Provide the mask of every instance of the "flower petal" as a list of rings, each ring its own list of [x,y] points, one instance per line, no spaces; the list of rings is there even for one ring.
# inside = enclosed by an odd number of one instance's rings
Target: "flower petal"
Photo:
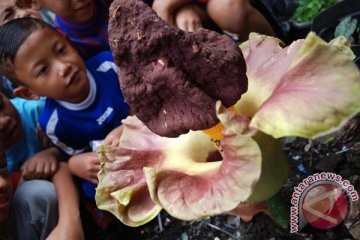
[[[275,195],[281,188],[289,175],[289,162],[284,153],[282,149],[282,145],[279,139],[276,139],[262,132],[258,131],[253,137],[261,149],[262,157],[261,175],[251,195],[248,200],[252,202],[258,202],[265,201]]]
[[[161,137],[154,134],[135,117],[129,117],[123,121],[124,129],[120,142],[120,147],[113,147],[102,145],[99,152],[101,162],[100,169],[98,174],[99,182],[96,192],[96,202],[99,208],[108,211],[112,213],[125,224],[131,226],[139,226],[153,219],[160,211],[161,207],[157,205],[151,200],[143,172],[143,167],[148,166],[159,167],[162,163],[162,151],[165,146]]]
[[[313,33],[310,33],[304,41],[302,46],[292,60],[288,59],[291,65],[286,73],[281,78],[271,95],[264,103],[256,113],[251,122],[251,126],[275,137],[280,137],[293,135],[310,138],[314,138],[328,133],[337,129],[351,117],[355,114],[360,111],[360,74],[358,69],[352,61],[352,57],[340,50],[338,46],[334,46],[323,41]]]
[[[248,86],[248,90],[235,105],[237,111],[249,117],[252,117],[265,100],[270,96],[282,77],[287,71],[296,53],[301,45],[302,40],[295,41],[289,46],[284,48],[282,47],[283,43],[278,39],[273,37],[262,35],[255,33],[251,33],[248,41],[240,45],[247,65]]]
[[[160,205],[173,216],[185,220],[193,220],[221,213],[233,209],[241,202],[246,200],[251,195],[252,190],[260,176],[261,162],[261,153],[257,143],[251,138],[256,131],[247,128],[249,119],[243,117],[236,113],[227,111],[225,108],[218,106],[218,116],[225,128],[221,145],[223,152],[223,160],[213,167],[209,168],[204,165],[215,163],[202,163],[202,166],[198,165],[197,172],[182,169],[168,165],[166,169],[152,168],[145,168],[144,170],[151,195],[153,200]],[[188,136],[192,138],[209,138],[201,132],[193,132],[200,135]],[[198,152],[204,147],[198,146]],[[187,168],[194,168],[188,164]],[[185,146],[179,146],[179,149],[184,147]]]
[[[161,207],[157,205],[151,200],[142,170],[142,165],[157,165],[145,160],[150,155],[148,152],[142,153],[135,153],[130,150],[119,148],[114,148],[103,145],[102,144],[99,151],[101,163],[99,174],[98,172],[99,183],[96,189],[96,201],[98,208],[109,211],[125,224],[131,226],[138,226],[144,224],[154,218],[160,212]],[[138,160],[138,165],[133,163]]]

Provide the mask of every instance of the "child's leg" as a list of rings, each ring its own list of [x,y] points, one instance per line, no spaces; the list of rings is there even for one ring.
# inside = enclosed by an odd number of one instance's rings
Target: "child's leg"
[[[236,33],[244,40],[248,39],[249,32],[256,32],[268,35],[274,35],[274,32],[270,24],[262,14],[254,8],[252,6],[249,0],[208,0],[207,10],[208,14],[214,21],[219,27],[230,32]]]
[[[30,240],[35,239],[45,239],[57,224],[58,218],[58,213],[57,196],[55,188],[52,182],[44,180],[32,180],[30,181],[26,181],[19,185],[14,194],[11,206],[10,218],[11,234],[14,239],[26,239]]]

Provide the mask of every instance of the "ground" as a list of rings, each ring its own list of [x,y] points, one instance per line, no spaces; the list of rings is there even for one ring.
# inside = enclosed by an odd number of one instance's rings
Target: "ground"
[[[360,239],[360,206],[359,201],[353,202],[352,213],[347,221],[332,229],[325,231],[306,226],[301,233],[295,234],[290,234],[288,229],[281,228],[271,217],[264,214],[258,214],[249,222],[244,222],[238,217],[223,215],[212,217],[208,219],[190,222],[181,221],[173,218],[163,211],[158,217],[149,223],[141,227],[135,228],[128,228],[123,226],[116,220],[106,232],[99,231],[94,234],[94,228],[90,225],[85,226],[93,232],[87,235],[87,239],[124,239],[135,240],[137,239],[148,240],[232,240],[297,239],[301,240],[320,239],[333,240],[346,239]],[[284,185],[279,194],[282,198],[285,209],[289,209],[291,204],[290,199],[295,187],[307,176],[317,172],[332,172],[338,174],[349,181],[360,194],[360,114],[353,118],[341,129],[330,135],[311,141],[300,138],[289,138],[283,139],[283,148],[291,164],[291,170],[290,177]]]

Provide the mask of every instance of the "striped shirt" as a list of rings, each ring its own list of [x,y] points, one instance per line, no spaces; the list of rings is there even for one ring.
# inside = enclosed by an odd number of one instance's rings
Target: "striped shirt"
[[[79,52],[82,58],[86,60],[100,52],[107,50],[111,50],[108,41],[108,29],[109,11],[109,7],[112,1],[106,0],[95,0],[96,4],[96,9],[95,16],[89,20],[85,22],[81,23],[76,23],[70,22],[58,16],[56,16],[54,23],[55,28],[56,28],[69,37],[72,42],[73,42],[74,46]]]

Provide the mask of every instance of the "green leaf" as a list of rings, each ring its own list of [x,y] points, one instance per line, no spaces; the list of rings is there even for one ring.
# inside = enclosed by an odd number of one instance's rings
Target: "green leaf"
[[[341,36],[341,35],[345,37],[349,40],[351,40],[354,33],[357,27],[357,24],[358,22],[356,18],[351,18],[353,17],[349,16],[345,18],[344,18],[337,26],[335,30],[335,37]]]
[[[299,23],[312,21],[320,12],[335,4],[337,0],[298,0],[297,3],[297,7],[294,12],[293,19]]]
[[[282,197],[280,192],[279,191],[276,195],[266,201],[266,203],[271,215],[276,223],[282,227],[282,228],[287,229],[289,228],[289,217],[290,215],[289,204],[285,202],[285,201]]]

